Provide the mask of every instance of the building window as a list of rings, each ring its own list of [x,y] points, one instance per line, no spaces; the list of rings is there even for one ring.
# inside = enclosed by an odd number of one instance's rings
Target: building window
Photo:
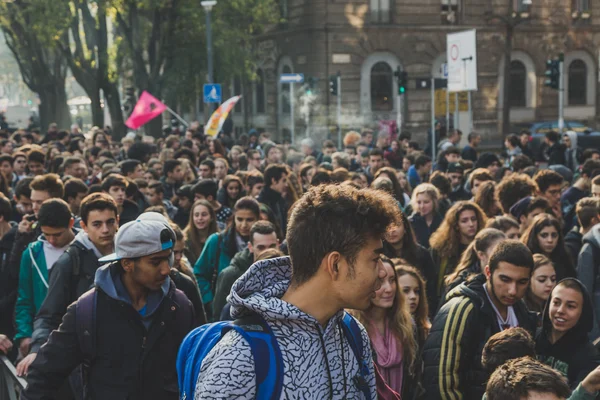
[[[513,7],[515,12],[518,13],[529,13],[531,8],[532,0],[514,0]]]
[[[255,97],[256,113],[265,113],[265,90],[264,73],[262,69],[258,69],[256,74],[257,74],[255,85]]]
[[[509,102],[509,107],[526,107],[526,95],[527,73],[525,65],[520,61],[511,61],[510,68],[510,81]]]
[[[288,0],[279,0],[280,14],[282,18],[287,19],[289,15],[288,12]]]
[[[568,71],[568,102],[570,106],[581,105],[587,105],[587,67],[584,61],[576,59],[571,62]]]
[[[280,97],[281,95],[282,113],[285,114],[291,114],[290,97],[290,84],[281,84],[281,90]],[[285,74],[292,73],[291,67],[285,65],[282,69],[282,73]]]
[[[453,24],[457,23],[458,14],[459,10],[459,0],[441,0],[441,8],[442,24]]]
[[[573,0],[571,1],[572,5],[572,11],[575,13],[589,13],[590,11],[590,0]]]
[[[393,110],[394,101],[393,96],[393,76],[392,69],[388,63],[384,62],[378,62],[372,67],[370,76],[371,98],[371,107],[372,111],[389,111]]]
[[[391,23],[390,1],[392,0],[370,0],[370,14],[372,23]]]

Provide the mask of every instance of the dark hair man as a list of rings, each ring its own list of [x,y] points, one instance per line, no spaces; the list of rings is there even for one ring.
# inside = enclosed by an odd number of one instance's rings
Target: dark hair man
[[[148,201],[151,206],[163,206],[169,217],[172,221],[175,216],[177,212],[177,208],[172,204],[170,200],[164,198],[164,185],[160,182],[155,181],[149,183],[148,188],[148,193],[147,197]]]
[[[213,161],[211,160],[206,160],[202,161],[199,167],[200,177],[202,179],[214,179],[214,173],[215,165]]]
[[[77,157],[67,157],[62,165],[64,172],[64,176],[71,176],[75,178],[81,179],[82,181],[86,180],[88,176],[87,171],[87,167],[85,163],[81,158]]]
[[[184,177],[183,174],[182,162],[175,159],[165,161],[163,168],[163,176],[160,181],[163,185],[164,189],[164,196],[167,200],[171,201],[175,196],[176,190],[181,186]]]
[[[104,193],[95,193],[86,197],[81,203],[82,218],[80,222],[82,230],[77,233],[74,240],[53,266],[48,282],[48,292],[35,318],[30,357],[33,362],[40,348],[47,340],[52,330],[57,329],[67,309],[68,305],[75,301],[93,285],[96,271],[100,266],[98,259],[103,256],[110,254],[114,251],[114,237],[118,228],[118,217],[116,203],[112,197]],[[28,366],[23,366],[22,372],[26,375]]]
[[[177,205],[176,203],[177,211],[172,219],[182,230],[186,227],[189,221],[190,211],[192,206],[194,202],[195,197],[192,189],[192,185],[183,185],[176,191]]]
[[[446,171],[446,175],[450,181],[452,187],[452,191],[448,197],[452,202],[455,202],[463,200],[469,200],[471,197],[469,193],[464,189],[464,167],[458,162],[449,164]]]
[[[230,208],[223,205],[217,201],[218,183],[211,179],[203,179],[192,187],[195,200],[205,199],[210,203],[214,210],[216,215],[217,223],[219,230],[224,230],[232,218],[233,216],[233,212]]]
[[[598,175],[593,178],[591,182],[591,194],[593,197],[600,198],[600,175]]]
[[[447,300],[434,319],[430,334],[424,345],[423,356],[425,368],[423,381],[427,399],[444,399],[449,397],[479,399],[483,394],[483,387],[489,375],[481,366],[481,353],[484,345],[490,336],[505,329],[519,326],[534,334],[536,326],[536,314],[529,312],[521,300],[527,289],[533,267],[533,257],[530,250],[522,243],[508,240],[499,244],[493,253],[483,273],[449,293]]]
[[[29,172],[29,174],[35,176],[44,174],[44,167],[45,157],[44,153],[38,150],[31,150],[27,156],[27,165]]]
[[[592,228],[594,226],[600,222],[600,198],[585,197],[580,199],[575,206],[575,215],[577,219],[578,225],[573,227],[564,237],[565,246],[569,252],[575,265],[583,245],[583,238]]]
[[[13,169],[13,161],[14,161],[12,156],[8,154],[0,154],[0,172],[4,178],[7,184],[13,189],[18,181],[18,177],[14,174]]]
[[[371,182],[378,170],[384,166],[383,161],[384,156],[382,150],[375,148],[369,151],[369,164],[365,172],[365,173]]]
[[[565,400],[570,396],[571,392],[565,377],[555,370],[529,357],[525,357],[512,360],[501,366],[492,374],[488,382],[485,392],[488,400],[520,400],[529,399],[534,400],[538,399],[555,400]]]
[[[69,205],[69,207],[73,215],[78,216],[80,215],[80,205],[83,199],[87,194],[89,189],[87,185],[80,179],[76,178],[70,178],[64,185],[64,199]]]
[[[420,183],[427,182],[427,178],[431,170],[432,165],[432,161],[430,157],[424,154],[420,154],[422,155],[417,156],[414,164],[410,166],[407,173],[407,177],[412,188],[414,188],[420,184]]]
[[[75,235],[73,228],[74,220],[66,202],[58,197],[44,202],[40,208],[37,222],[41,228],[42,234],[38,240],[30,244],[23,254],[20,265],[17,302],[15,308],[15,314],[16,330],[15,341],[20,342],[19,346],[23,355],[27,356],[30,350],[35,316],[47,294],[49,273],[55,263],[73,240]],[[28,356],[18,364],[17,371],[19,375],[23,375],[35,356]]]
[[[476,132],[469,133],[467,138],[469,143],[462,149],[461,154],[461,158],[464,160],[469,160],[475,163],[478,157],[477,149],[481,142],[481,135]]]
[[[270,164],[264,171],[264,178],[265,184],[257,199],[261,203],[265,204],[270,207],[274,213],[278,223],[281,227],[283,232],[286,232],[287,222],[287,204],[285,200],[282,196],[287,189],[287,168],[282,164]]]
[[[562,212],[561,203],[560,203],[564,179],[558,172],[548,169],[542,169],[535,174],[534,179],[538,187],[538,194],[542,196],[548,200],[555,216],[558,218],[562,218]]]
[[[115,238],[115,253],[102,258],[100,262],[112,261],[99,268],[95,276],[95,287],[69,306],[58,329],[52,332],[47,343],[40,349],[35,363],[29,368],[27,388],[23,395],[26,400],[43,399],[55,392],[74,368],[87,360],[89,365],[84,372],[87,376],[87,390],[90,397],[98,399],[123,398],[176,400],[178,396],[175,362],[179,346],[186,334],[193,328],[195,319],[192,305],[185,295],[176,288],[169,277],[173,258],[173,248],[175,236],[166,219],[157,213],[144,213],[136,220],[121,227]],[[88,327],[88,332],[93,338],[93,353],[100,356],[87,359],[78,332],[82,324]],[[88,314],[78,314],[86,309]],[[116,365],[120,372],[115,374]]]
[[[548,146],[545,152],[545,157],[548,163],[548,166],[557,165],[566,165],[565,146],[562,144],[560,142],[561,137],[559,133],[555,131],[550,131],[545,134],[544,142]]]
[[[568,188],[561,194],[560,202],[562,209],[562,214],[564,217],[564,232],[569,232],[577,223],[576,209],[576,204],[582,199],[589,196],[592,183],[593,174],[597,171],[600,171],[600,161],[594,160],[587,160],[581,167],[581,173],[578,179]]]
[[[234,256],[229,266],[227,267],[218,275],[215,293],[212,304],[214,317],[218,319],[224,306],[227,302],[226,298],[229,294],[234,282],[245,273],[261,254],[270,249],[279,249],[279,241],[277,237],[276,228],[270,221],[258,221],[252,227],[250,231],[250,239],[246,248]]]
[[[246,183],[246,191],[248,195],[254,198],[257,198],[264,187],[265,183],[263,174],[260,171],[256,170],[254,171],[248,172],[245,179]]]
[[[510,208],[510,214],[520,223],[521,233],[524,233],[531,224],[536,216],[543,213],[551,213],[550,204],[546,198],[540,196],[536,197],[529,196],[520,200]]]
[[[139,160],[131,159],[121,161],[120,166],[121,171],[126,178],[134,180],[137,179],[142,179],[144,171]]]
[[[249,172],[256,171],[261,171],[261,165],[262,159],[261,155],[259,151],[255,149],[251,149],[247,151],[248,164],[248,168],[247,168]]]
[[[31,190],[30,185],[33,179],[32,177],[25,177],[19,181],[15,187],[14,192],[13,198],[14,202],[13,212],[11,220],[18,223],[21,221],[23,216],[32,213]]]
[[[126,189],[129,183],[123,176],[116,174],[111,174],[102,180],[102,191],[110,195],[116,202],[119,214],[119,220],[122,225],[136,219],[140,213],[138,206],[133,202],[126,199]]]
[[[361,381],[370,391],[371,398],[376,399],[375,375],[370,345],[366,331],[360,326],[363,348],[362,361],[367,368],[364,374],[359,373],[359,363],[351,354],[347,337],[337,328],[345,308],[364,310],[370,306],[374,292],[380,287],[384,272],[380,257],[383,251],[382,236],[392,224],[399,222],[399,210],[393,198],[387,193],[370,189],[359,190],[347,185],[322,185],[310,189],[296,204],[290,217],[288,235],[290,256],[257,262],[233,285],[230,298],[233,317],[251,310],[262,316],[276,336],[284,364],[283,392],[303,398],[362,398],[361,389],[354,383],[359,375]],[[242,387],[244,398],[254,398],[257,391],[254,364],[248,343],[235,331],[229,331],[204,360],[195,393],[195,398],[206,398],[217,392],[223,398],[236,397]],[[344,372],[329,368],[345,356]],[[303,337],[303,345],[299,349],[297,339]]]

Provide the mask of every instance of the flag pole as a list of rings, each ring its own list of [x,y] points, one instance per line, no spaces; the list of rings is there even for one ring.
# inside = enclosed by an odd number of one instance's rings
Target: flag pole
[[[171,107],[166,106],[167,111],[168,111],[176,118],[187,128],[189,127],[189,124],[181,117],[170,108]]]

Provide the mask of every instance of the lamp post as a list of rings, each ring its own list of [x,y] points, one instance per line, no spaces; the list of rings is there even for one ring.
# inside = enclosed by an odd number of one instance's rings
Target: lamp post
[[[206,13],[206,29],[207,51],[208,75],[208,83],[213,83],[213,61],[212,42],[211,19],[211,14],[212,8],[217,4],[216,0],[207,0],[205,1],[201,1],[201,4],[204,9]]]

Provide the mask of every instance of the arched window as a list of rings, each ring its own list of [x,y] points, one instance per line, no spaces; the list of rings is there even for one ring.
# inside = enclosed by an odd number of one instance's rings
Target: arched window
[[[265,113],[265,90],[264,73],[262,69],[257,69],[257,77],[255,83],[255,97],[256,113]]]
[[[394,103],[393,94],[393,76],[392,69],[388,63],[384,62],[379,62],[372,66],[370,78],[371,88],[371,107],[372,111],[389,111],[393,110]]]
[[[527,71],[525,65],[521,61],[513,60],[510,65],[510,90],[508,94],[510,107],[526,107],[526,97]]]
[[[281,90],[280,97],[281,95],[282,113],[285,114],[291,114],[290,97],[290,84],[281,84]],[[282,73],[285,74],[292,73],[291,67],[285,64],[282,69]]]
[[[391,17],[390,6],[390,0],[370,0],[370,7],[371,23],[391,23],[390,15]]]
[[[580,59],[575,59],[570,63],[568,71],[568,104],[572,106],[575,105],[587,105],[587,67],[584,61]]]

